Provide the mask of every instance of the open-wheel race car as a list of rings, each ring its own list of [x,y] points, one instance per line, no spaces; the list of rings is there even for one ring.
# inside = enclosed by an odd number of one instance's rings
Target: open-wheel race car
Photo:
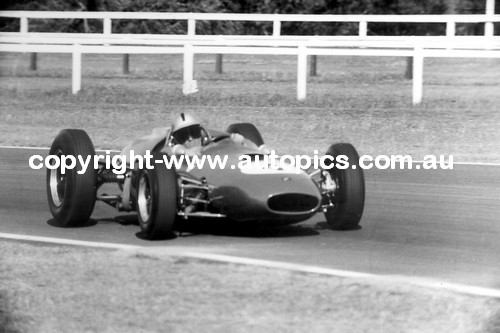
[[[192,217],[203,218],[224,218],[232,222],[255,221],[261,224],[276,226],[298,223],[306,220],[318,213],[323,213],[330,228],[338,230],[358,229],[364,207],[365,189],[363,172],[358,163],[359,157],[353,146],[347,143],[338,143],[330,146],[325,154],[335,162],[340,155],[349,161],[349,168],[328,168],[296,172],[296,168],[292,168],[284,162],[273,168],[264,168],[260,162],[268,153],[261,135],[255,126],[249,123],[231,124],[225,131],[203,129],[202,144],[197,152],[199,156],[227,156],[226,168],[211,168],[206,162],[203,168],[190,168],[183,164],[180,168],[168,167],[163,163],[155,163],[153,169],[130,160],[123,161],[126,165],[121,173],[100,160],[92,167],[96,155],[93,143],[85,131],[78,129],[64,129],[54,139],[49,154],[59,156],[92,156],[91,164],[84,172],[81,167],[66,170],[63,175],[61,168],[48,168],[46,180],[49,207],[56,224],[63,227],[80,226],[86,224],[92,214],[96,201],[101,201],[114,207],[119,211],[136,211],[143,238],[149,239],[166,239],[171,237],[176,227]],[[153,133],[134,142],[122,151],[122,156],[128,156],[131,150],[136,155],[151,153],[153,161],[159,162],[174,157],[172,149],[175,143],[170,128],[154,129]],[[116,194],[100,194],[99,188],[107,183],[117,183]],[[242,156],[250,157],[252,161],[243,167],[239,166]],[[235,134],[244,139],[237,143],[230,139]]]

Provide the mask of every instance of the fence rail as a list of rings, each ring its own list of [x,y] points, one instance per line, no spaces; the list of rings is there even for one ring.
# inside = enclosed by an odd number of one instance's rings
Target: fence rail
[[[368,23],[441,23],[446,24],[446,36],[455,36],[457,23],[485,23],[485,36],[494,36],[494,23],[500,22],[500,15],[489,14],[473,15],[319,15],[297,14],[244,14],[222,13],[178,13],[156,12],[87,12],[67,11],[63,12],[35,11],[0,11],[0,17],[20,18],[20,32],[29,32],[29,19],[94,19],[103,20],[103,34],[112,34],[112,20],[138,19],[143,20],[187,20],[187,35],[196,35],[196,21],[238,21],[273,22],[273,36],[281,36],[281,22],[346,22],[359,23],[358,36],[368,36]]]
[[[354,36],[261,36],[223,35],[198,35],[194,36],[174,35],[128,34],[113,34],[105,35],[90,33],[0,33],[0,42],[6,43],[70,44],[92,44],[97,45],[102,44],[135,45],[183,45],[187,43],[202,45],[235,45],[258,46],[271,46],[276,47],[305,45],[312,46],[337,47],[341,46],[390,48],[407,47],[413,48],[417,44],[427,48],[461,48],[474,49],[495,48],[500,46],[500,36],[485,37],[481,36],[457,36],[453,37],[439,36],[368,36],[364,37]]]
[[[0,17],[18,17],[21,21],[21,32],[0,33],[0,52],[27,52],[72,53],[72,92],[77,93],[81,88],[81,54],[91,53],[132,54],[182,54],[184,59],[183,72],[183,93],[189,94],[197,91],[197,83],[194,79],[194,54],[258,54],[291,55],[297,56],[297,98],[301,100],[306,98],[307,73],[307,55],[350,56],[397,56],[413,58],[413,82],[412,86],[413,104],[418,104],[422,101],[423,83],[423,58],[431,57],[500,58],[500,36],[493,36],[493,22],[500,22],[500,15],[344,15],[325,15],[233,14],[177,13],[77,12],[0,12]],[[188,19],[187,35],[164,35],[122,34],[112,33],[111,19]],[[196,20],[218,20],[273,21],[273,36],[195,35]],[[359,36],[280,36],[280,23],[287,21],[330,22],[359,22],[360,28]],[[366,36],[367,22],[441,22],[447,24],[447,36]],[[29,18],[61,18],[104,19],[103,33],[42,33],[28,32],[28,22]],[[457,22],[484,22],[486,27],[484,36],[455,36],[454,27]]]

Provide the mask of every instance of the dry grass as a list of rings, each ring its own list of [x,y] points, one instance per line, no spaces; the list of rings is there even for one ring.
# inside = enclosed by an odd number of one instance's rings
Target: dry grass
[[[406,285],[388,285],[378,282],[303,274],[285,271],[166,256],[150,250],[146,252],[116,251],[5,242],[0,245],[2,254],[0,278],[0,313],[4,313],[3,329],[24,332],[172,332],[178,331],[231,332],[333,332],[494,332],[498,325],[499,300],[455,294],[443,291],[423,289]]]
[[[196,77],[199,81],[200,92],[188,97],[183,96],[180,89],[180,58],[173,56],[163,63],[157,56],[132,62],[133,73],[126,77],[120,73],[120,58],[88,55],[84,67],[83,91],[76,96],[70,94],[70,58],[59,55],[42,55],[37,73],[26,70],[28,60],[0,54],[0,114],[3,120],[0,124],[0,144],[48,146],[58,131],[68,127],[84,128],[88,131],[98,147],[119,149],[135,137],[146,134],[154,126],[168,126],[173,115],[179,112],[194,112],[211,127],[223,129],[232,122],[249,121],[257,125],[269,146],[283,152],[312,154],[314,149],[324,151],[334,141],[352,142],[362,154],[410,154],[419,159],[428,154],[454,155],[456,161],[500,162],[500,130],[499,94],[500,60],[427,60],[423,103],[415,107],[411,105],[411,82],[403,78],[404,60],[393,58],[320,58],[320,77],[310,79],[307,101],[299,102],[295,99],[295,67],[294,58],[262,57],[252,62],[247,58],[226,58],[226,75],[213,75],[213,58],[206,57],[198,59]]]

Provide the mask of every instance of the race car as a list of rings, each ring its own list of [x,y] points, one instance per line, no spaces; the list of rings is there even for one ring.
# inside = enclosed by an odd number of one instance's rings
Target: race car
[[[97,159],[93,143],[86,132],[80,129],[64,129],[55,138],[50,149],[50,156],[82,156],[91,158],[90,167],[64,170],[56,165],[47,169],[46,179],[48,203],[56,224],[63,227],[74,227],[86,224],[92,214],[96,201],[101,201],[121,211],[136,211],[143,238],[151,240],[160,239],[169,239],[183,222],[192,218],[210,219],[223,218],[235,223],[252,221],[271,226],[289,225],[305,221],[318,213],[323,213],[329,227],[337,230],[358,229],[365,203],[365,187],[363,171],[358,164],[359,157],[354,147],[347,143],[337,143],[330,146],[325,154],[333,164],[340,156],[349,161],[349,168],[332,167],[299,171],[284,162],[271,168],[261,162],[270,156],[260,133],[252,123],[232,123],[225,131],[206,129],[197,156],[227,156],[227,168],[214,168],[206,164],[199,168],[186,165],[168,166],[163,162],[175,157],[168,148],[172,146],[172,137],[167,128],[156,129],[149,135],[137,140],[123,150],[121,156],[128,156],[132,150],[135,155],[150,154],[156,163],[152,169],[132,159],[124,160],[119,169]],[[116,194],[101,194],[99,190],[106,183],[117,183]],[[235,133],[244,138],[242,142],[234,142],[231,138]],[[240,166],[243,156],[248,160],[244,167]]]

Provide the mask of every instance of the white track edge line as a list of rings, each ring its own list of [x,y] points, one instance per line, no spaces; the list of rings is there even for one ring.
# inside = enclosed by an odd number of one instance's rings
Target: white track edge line
[[[34,150],[50,150],[50,147],[40,147],[22,146],[4,146],[0,145],[0,149],[15,149]],[[94,151],[99,152],[107,152],[105,151],[114,152],[120,152],[120,150],[108,149],[97,149]]]
[[[15,149],[36,150],[48,150],[51,148],[49,147],[42,147],[20,146],[4,146],[0,145],[0,149]],[[500,166],[500,163],[480,162],[458,162],[454,161],[453,164],[464,165],[472,165],[491,166]],[[96,149],[96,152],[104,152],[108,151],[113,152],[120,152],[119,150],[107,149]],[[424,161],[416,160],[411,162],[415,163],[424,163]]]
[[[425,288],[430,288],[449,291],[477,296],[500,298],[500,290],[496,289],[436,281],[428,279],[415,277],[383,275],[336,269],[274,261],[247,258],[216,254],[203,253],[181,250],[174,248],[163,248],[161,253],[171,255],[216,261],[229,263],[263,267],[323,275],[351,278],[370,279],[390,283],[401,283],[408,284]],[[158,251],[158,247],[148,247],[115,243],[106,243],[74,240],[59,238],[0,233],[0,238],[15,240],[38,242],[66,245],[82,246],[122,250],[136,250],[149,252]]]
[[[48,150],[51,148],[49,147],[40,147],[22,146],[10,146],[6,145],[8,146],[0,146],[1,149],[16,149],[33,150]]]
[[[455,161],[454,160],[453,165],[457,164],[458,165],[470,165],[489,166],[500,166],[500,163],[482,162],[461,162]],[[428,161],[415,160],[411,162],[420,164],[427,163]],[[404,169],[407,170],[412,170],[410,169]],[[430,169],[431,171],[434,169]],[[423,169],[424,171],[426,170],[424,169]]]
[[[409,276],[392,275],[382,275],[360,272],[335,269],[289,263],[229,256],[225,255],[212,254],[189,252],[181,254],[189,257],[203,259],[256,266],[281,269],[309,273],[342,277],[368,279],[391,283],[395,282],[414,285],[420,287],[438,289],[451,291],[478,296],[485,296],[489,297],[500,298],[500,290],[496,289],[481,287],[452,283],[429,279]]]
[[[142,248],[141,246],[129,245],[125,244],[113,243],[95,242],[74,240],[69,239],[48,237],[36,236],[24,235],[5,233],[0,233],[0,238],[15,240],[48,243],[64,245],[70,245],[91,247],[102,248],[117,249],[124,250],[133,250]]]

